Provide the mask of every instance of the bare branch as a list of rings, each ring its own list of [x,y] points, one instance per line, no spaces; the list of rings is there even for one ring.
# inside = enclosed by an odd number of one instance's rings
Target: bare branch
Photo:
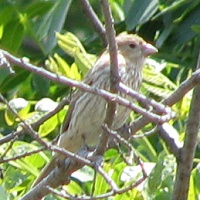
[[[171,95],[162,101],[160,102],[167,106],[172,106],[176,103],[180,101],[190,90],[194,88],[194,86],[200,83],[200,69],[196,68],[198,69],[193,73],[191,77],[183,82]],[[169,148],[170,151],[178,158],[180,154],[179,155],[180,146],[177,145],[173,140],[174,140],[166,131],[162,126],[159,127],[160,135],[161,137]],[[135,135],[135,133],[141,129],[149,123],[152,122],[150,119],[143,115],[143,116],[131,123],[130,127],[131,131],[131,134],[129,132],[129,136],[134,135]]]
[[[180,155],[177,160],[178,164],[177,168],[176,179],[174,185],[174,189],[172,197],[172,200],[180,199],[183,200],[187,200],[188,198],[189,184],[191,172],[192,169],[194,156],[196,149],[198,138],[197,140],[200,122],[200,85],[196,85],[194,89],[188,118],[186,126],[184,145],[180,151]],[[200,69],[200,52],[199,55],[197,65],[197,69]]]
[[[162,101],[162,103],[171,107],[173,105],[181,100],[182,100],[182,99],[190,90],[194,88],[194,86],[195,86],[200,83],[200,69],[197,69],[192,75],[190,78],[181,83],[181,84],[173,93],[168,96],[170,97],[168,97]]]
[[[116,85],[117,85],[119,81],[118,64],[117,45],[115,39],[115,32],[113,24],[113,20],[111,12],[108,1],[106,0],[101,0],[102,6],[103,11],[105,19],[106,33],[109,45],[110,65],[110,92],[115,93],[119,92],[118,91]],[[106,150],[109,137],[109,133],[105,129],[101,135],[100,135],[98,144],[96,150],[95,154],[98,155],[103,155]],[[116,102],[111,101],[107,103],[106,116],[104,122],[108,127],[111,127],[115,114],[116,106]]]
[[[112,16],[111,9],[109,5],[108,0],[101,0],[101,2],[104,14],[105,19],[106,33],[109,46],[108,46],[110,57],[110,62],[111,66],[110,69],[111,75],[110,73],[111,79],[111,90],[113,93],[117,93],[118,91],[116,86],[118,85],[120,79],[118,69],[118,62],[117,45],[115,39],[116,36],[114,28],[114,20]]]
[[[178,158],[180,155],[180,147],[181,149],[180,144],[179,146],[180,142],[178,141],[177,143],[175,136],[176,137],[172,132],[171,134],[171,130],[167,130],[169,129],[164,125],[168,125],[164,123],[165,124],[163,124],[159,126],[158,126],[157,130],[159,131],[159,134],[163,140],[164,140],[168,147],[170,151],[171,152],[172,152],[175,157]],[[179,142],[179,145],[178,143]]]
[[[181,84],[176,90],[165,99],[160,102],[165,105],[170,107],[177,103],[178,102],[192,89],[198,84],[200,83],[200,69],[199,69],[195,71],[190,78],[186,80],[182,83]],[[141,117],[141,118],[135,121],[131,124],[132,133],[134,134],[135,133],[147,124],[153,121],[148,119],[148,117],[144,116]]]
[[[132,132],[138,130],[148,123],[152,121],[158,123],[162,123],[171,119],[172,115],[169,109],[161,104],[144,98],[131,90],[129,90],[122,85],[121,86],[121,91],[125,91],[129,95],[137,99],[142,102],[148,103],[154,108],[156,113],[163,113],[166,115],[160,116],[154,113],[150,113],[146,110],[136,106],[131,102],[119,96],[100,89],[94,88],[81,82],[76,81],[68,79],[65,77],[59,76],[25,62],[23,60],[16,58],[5,51],[1,50],[3,57],[1,56],[0,65],[5,65],[10,67],[10,63],[19,65],[28,70],[46,77],[51,80],[66,84],[70,86],[74,86],[79,88],[87,92],[99,95],[103,97],[109,101],[114,101],[110,104],[118,103],[127,107],[143,115],[143,117],[132,124]],[[186,132],[186,139],[184,147],[181,151],[180,166],[189,160],[191,161],[187,166],[189,170],[185,170],[185,164],[180,170],[182,169],[186,172],[186,185],[184,185],[186,193],[182,194],[185,195],[187,192],[188,182],[188,177],[190,176],[191,168],[192,161],[196,145],[196,132],[199,125],[196,118],[198,118],[197,113],[199,106],[196,100],[200,101],[199,93],[200,95],[200,90],[199,86],[196,86],[194,92],[193,96],[193,100],[191,104],[191,109]],[[10,135],[0,140],[0,143],[6,142],[15,137],[25,133],[26,131],[31,135],[47,149],[58,152],[80,161],[80,163],[89,165],[94,167],[91,163],[91,161],[80,157],[58,147],[45,142],[40,138],[30,125],[23,123],[23,130]],[[165,105],[171,106],[183,98],[185,94],[189,91],[200,82],[200,70],[197,70],[189,79],[182,83],[180,87],[172,94],[169,97],[162,101]],[[179,159],[179,150],[175,143],[169,138],[168,133],[163,136],[161,135],[165,141],[170,147],[176,156]],[[124,192],[124,191],[133,186],[131,186],[124,189],[119,190],[115,189],[109,193],[103,194],[106,196]],[[32,126],[40,125],[41,121],[44,121],[50,116],[58,112],[54,110],[52,113],[47,114],[46,119],[45,117],[39,122],[38,122]],[[111,66],[111,69],[115,75],[113,77],[117,78],[117,71],[115,67],[113,69]],[[116,55],[114,53],[113,60],[113,66],[117,66],[115,58]],[[106,124],[112,123],[111,117],[106,117],[110,119]],[[113,41],[114,35],[110,40],[111,44],[115,44]],[[177,180],[181,181],[180,180],[179,174],[177,174]],[[116,92],[114,86],[111,92]],[[114,109],[112,107],[111,112],[109,111],[112,115]],[[114,85],[118,82],[114,79]],[[189,139],[189,135],[192,135],[193,137]],[[162,133],[163,131],[162,126],[160,126]],[[121,141],[121,138],[117,138]],[[190,150],[192,145],[192,151]],[[51,181],[51,178],[47,179]],[[108,135],[110,134],[108,130]],[[189,149],[190,153],[188,154]],[[102,196],[97,197],[101,198]]]
[[[20,199],[23,200],[35,200],[40,199],[50,193],[52,191],[48,188],[55,188],[61,185],[62,184],[69,184],[70,181],[69,178],[72,173],[77,170],[84,166],[85,163],[84,163],[79,160],[78,162],[75,157],[73,158],[68,158],[61,161],[60,162],[50,174],[40,182],[26,194]],[[86,150],[82,150],[77,153],[79,157],[85,158],[88,154],[88,151]],[[90,164],[90,163],[91,162],[87,163]],[[48,185],[49,187],[46,186]],[[64,173],[64,177],[63,175]]]
[[[68,98],[66,98],[62,100],[54,110],[49,112],[43,116],[37,121],[32,124],[31,125],[32,129],[36,129],[47,120],[52,117],[52,116],[56,114],[62,109],[63,109],[63,107],[69,103],[69,102]],[[14,132],[11,133],[5,136],[0,139],[0,145],[4,143],[9,142],[14,138],[16,138],[24,134],[25,132],[23,128],[22,130]],[[4,98],[3,102],[4,101],[6,105],[7,103]],[[1,97],[3,96],[0,93]]]
[[[149,112],[149,111],[139,107],[130,101],[116,94],[111,93],[102,89],[95,88],[88,85],[82,82],[70,79],[69,78],[52,73],[42,68],[40,68],[36,66],[24,61],[21,59],[15,57],[7,52],[3,50],[0,50],[1,58],[3,54],[3,56],[7,59],[6,60],[10,62],[11,64],[20,66],[27,70],[45,77],[49,79],[50,80],[55,81],[59,83],[67,85],[71,87],[76,87],[86,92],[92,93],[101,96],[107,100],[112,101],[129,108],[130,109],[140,114],[145,116],[151,119],[148,121],[154,121],[157,123],[163,123],[170,120],[172,118],[171,114],[162,115],[162,116],[152,113]]]
[[[11,158],[2,159],[1,157],[0,162],[1,163],[7,163],[7,162],[19,159],[29,156],[33,154],[35,154],[46,149],[45,147],[41,147],[43,148],[39,148],[39,149],[24,153],[25,154],[18,155]]]
[[[163,114],[171,114],[172,118],[175,117],[175,113],[172,112],[171,108],[166,105],[155,101],[155,100],[147,98],[146,96],[134,90],[129,87],[128,87],[121,82],[120,81],[118,88],[118,90],[132,97],[145,105],[152,106],[155,110],[156,113]]]
[[[101,167],[100,167],[96,169],[98,173],[102,175],[102,176],[106,181],[110,187],[111,188],[109,192],[100,195],[94,196],[85,196],[76,196],[78,195],[73,196],[69,194],[65,194],[58,192],[55,190],[53,190],[53,187],[45,186],[44,188],[43,184],[40,183],[40,186],[37,186],[37,188],[32,190],[24,196],[21,200],[34,200],[42,198],[44,195],[44,193],[48,193],[51,192],[59,196],[73,200],[89,200],[94,199],[92,200],[104,199],[117,194],[121,194],[126,192],[136,187],[142,183],[146,178],[147,176],[144,168],[142,163],[139,160],[139,164],[141,167],[141,169],[143,176],[135,182],[123,188],[118,188],[118,187],[112,179],[105,173]],[[57,177],[58,176],[57,174],[58,170],[56,170],[56,175],[53,177]],[[62,169],[58,169],[62,171],[62,174],[65,173]],[[56,181],[57,183],[57,180],[53,179],[55,184]],[[44,181],[46,182],[49,180],[48,179]],[[66,164],[61,165],[64,166],[66,166]],[[50,175],[53,176],[53,175],[54,174]]]
[[[116,139],[118,143],[120,143],[126,146],[129,151],[133,150],[132,149],[132,146],[131,145],[127,140],[120,136],[121,135],[117,133],[119,132],[111,130],[107,125],[102,125],[103,129],[105,129],[109,134],[112,141],[114,140],[112,139]]]
[[[0,94],[0,98],[2,102],[4,102],[13,113],[16,117],[17,116],[22,124],[22,128],[34,138],[38,142],[45,148],[55,152],[57,152],[66,156],[67,157],[74,158],[79,161],[87,165],[91,165],[89,160],[84,159],[77,155],[71,152],[61,148],[55,145],[48,143],[41,138],[35,130],[20,117],[16,111],[12,108],[4,97]]]
[[[87,15],[94,28],[99,35],[99,36],[102,40],[104,44],[104,46],[107,46],[107,41],[105,29],[101,22],[95,13],[90,4],[88,0],[80,0],[81,3],[86,15]]]

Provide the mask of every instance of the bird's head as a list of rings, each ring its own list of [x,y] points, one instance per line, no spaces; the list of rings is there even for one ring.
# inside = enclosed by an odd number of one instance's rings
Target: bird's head
[[[118,47],[119,52],[124,56],[132,60],[132,59],[139,58],[143,57],[144,58],[148,56],[158,52],[157,48],[143,40],[142,38],[135,34],[128,34],[124,32],[124,33],[119,34],[116,38],[116,40]]]

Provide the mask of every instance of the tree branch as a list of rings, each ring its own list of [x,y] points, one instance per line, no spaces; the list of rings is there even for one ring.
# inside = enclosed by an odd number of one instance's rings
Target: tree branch
[[[32,124],[31,125],[32,129],[36,129],[47,120],[53,116],[53,115],[57,114],[60,110],[64,108],[64,106],[68,104],[69,102],[68,98],[66,98],[62,100],[54,110],[49,112],[43,116],[37,121]],[[5,136],[0,139],[0,145],[2,145],[2,144],[10,141],[14,138],[16,138],[24,134],[25,132],[23,128],[22,130],[14,132],[11,133]],[[6,104],[8,104],[3,97],[4,100],[1,101],[5,103]],[[1,100],[3,96],[0,93],[0,95]]]
[[[200,83],[200,69],[197,69],[192,75],[190,78],[181,83],[181,85],[171,94],[165,99],[160,102],[165,105],[170,107],[177,103],[178,102],[192,89],[198,84]],[[135,135],[136,132],[140,130],[145,126],[150,123],[153,122],[151,119],[144,115],[138,119],[134,120],[130,125],[131,132],[130,136],[131,138],[131,135]],[[167,135],[167,131],[165,135],[164,135],[162,134],[160,135],[161,137],[169,148],[172,150],[175,150],[175,157],[177,155],[178,155],[176,150],[175,149],[177,149],[180,147],[176,146],[172,146],[177,144],[171,142],[171,136]]]
[[[120,81],[118,88],[118,90],[132,97],[138,101],[145,105],[152,106],[154,109],[156,113],[163,114],[169,114],[173,117],[171,118],[175,117],[175,113],[172,112],[171,108],[166,105],[155,101],[155,100],[147,98],[145,95],[141,94],[134,90],[128,87],[121,82]]]
[[[87,15],[94,28],[99,35],[99,36],[102,40],[104,44],[104,46],[107,46],[107,41],[105,28],[104,27],[99,19],[92,8],[88,0],[80,0],[81,3],[86,15]]]
[[[180,139],[176,137],[178,135],[175,135],[173,131],[170,129],[169,128],[170,125],[166,123],[163,124],[159,126],[158,126],[157,130],[159,131],[159,136],[161,136],[161,137],[167,145],[168,148],[171,153],[173,153],[173,155],[177,158],[179,157],[180,153],[180,148],[182,147],[182,143],[178,140]]]
[[[68,158],[61,161],[58,164],[50,174],[37,185],[33,188],[26,194],[20,199],[23,200],[38,200],[49,194],[52,191],[48,188],[55,188],[63,184],[67,185],[68,183],[69,185],[70,180],[69,178],[72,173],[77,170],[84,166],[86,164],[79,160],[79,161],[75,158]],[[77,153],[77,155],[80,157],[84,158],[88,156],[88,151],[82,150]],[[90,162],[88,164],[92,165],[90,163]],[[63,175],[64,173],[64,177]]]
[[[1,65],[10,64],[16,65],[34,73],[42,76],[45,77],[50,80],[72,87],[76,87],[86,92],[96,94],[106,99],[106,100],[115,102],[128,108],[134,111],[151,119],[151,121],[155,121],[157,123],[162,123],[168,121],[172,118],[171,114],[162,115],[162,116],[151,113],[148,111],[135,105],[135,104],[128,100],[116,94],[111,93],[102,89],[95,88],[88,85],[82,82],[70,79],[69,78],[52,73],[42,68],[40,68],[34,65],[24,61],[21,59],[17,58],[14,56],[3,50],[0,50],[0,60],[6,60],[6,63],[0,63]]]
[[[130,127],[132,134],[129,133],[129,136],[133,135],[139,130],[150,122],[163,123],[170,120],[174,116],[170,113],[162,116],[152,113],[147,110],[138,107],[134,104],[127,100],[117,95],[113,94],[101,89],[93,88],[86,84],[73,80],[69,79],[65,77],[54,74],[46,70],[33,65],[13,56],[7,52],[1,49],[0,61],[1,67],[9,66],[10,68],[10,63],[16,65],[20,66],[32,72],[43,76],[53,81],[72,86],[78,87],[84,91],[93,93],[99,95],[103,97],[109,101],[114,101],[129,108],[142,115],[142,117],[132,122]],[[175,91],[168,97],[161,102],[166,105],[171,106],[181,100],[188,91],[189,91],[196,85],[200,82],[200,69],[194,72],[190,78],[182,83],[179,88]],[[128,92],[128,96],[129,95],[133,97],[142,102],[144,102],[143,98],[140,93],[136,93],[129,89],[124,88],[120,85],[119,89],[124,92]],[[0,144],[10,140],[15,137],[24,134],[24,130],[17,132],[13,133],[6,136],[0,140]],[[156,108],[160,112],[166,106],[159,105],[155,105],[153,100],[149,100],[147,99],[146,103],[149,103],[152,107]],[[31,126],[35,127],[43,122],[40,121],[45,121],[45,118],[43,118]],[[166,138],[163,138],[167,145],[172,145],[167,142],[171,139],[169,136],[169,140],[166,140]],[[162,111],[167,114],[168,109],[167,107]],[[175,149],[172,146],[171,149]]]
[[[177,160],[178,163],[177,168],[176,179],[174,185],[174,189],[172,197],[172,200],[178,200],[176,199],[187,200],[188,198],[189,184],[191,172],[192,169],[194,156],[198,140],[197,136],[198,136],[200,121],[200,85],[197,85],[194,89],[188,118],[186,126],[184,145],[181,149],[180,151],[180,155]],[[200,69],[200,52],[199,55],[197,65],[197,69]]]
[[[106,33],[107,36],[110,59],[110,92],[112,93],[116,93],[118,92],[117,87],[116,87],[119,82],[118,63],[117,45],[115,39],[115,32],[113,24],[113,20],[111,10],[109,4],[107,0],[101,0],[102,7],[105,19]],[[103,155],[106,150],[109,137],[109,132],[105,130],[104,130],[101,135],[100,135],[98,144],[95,153],[97,155]],[[116,102],[112,101],[109,101],[107,105],[106,114],[106,116],[104,122],[109,128],[111,127],[115,116],[116,106]]]

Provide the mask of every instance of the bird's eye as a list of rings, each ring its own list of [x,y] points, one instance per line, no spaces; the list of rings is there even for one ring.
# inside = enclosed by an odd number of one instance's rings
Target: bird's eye
[[[129,46],[131,48],[135,48],[136,46],[136,44],[132,43],[130,43]]]

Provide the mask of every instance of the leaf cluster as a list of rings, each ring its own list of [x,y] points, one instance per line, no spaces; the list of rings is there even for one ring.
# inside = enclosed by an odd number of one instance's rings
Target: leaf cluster
[[[0,0],[0,47],[20,57],[27,57],[32,62],[53,72],[80,81],[93,64],[103,48],[103,44],[89,21],[84,14],[79,1],[65,0],[40,0],[32,1],[22,0],[18,1]],[[200,2],[196,0],[171,0],[167,1],[161,0],[109,0],[115,21],[115,28],[118,34],[123,31],[136,32],[147,40],[154,42],[159,49],[159,53],[149,60],[143,72],[144,79],[141,92],[149,97],[159,101],[165,98],[179,87],[180,83],[192,74],[195,65],[200,43],[200,23],[199,19],[200,13]],[[70,95],[71,91],[69,87],[54,83],[44,78],[13,66],[15,74],[11,76],[6,68],[0,68],[0,91],[17,111],[20,117],[30,124],[36,121],[53,109],[64,96]],[[131,141],[135,152],[142,160],[149,176],[143,184],[123,194],[114,196],[108,199],[152,199],[169,199],[172,192],[175,175],[176,161],[158,135],[154,135]],[[4,178],[1,180],[0,195],[3,199],[17,199],[27,191],[43,166],[48,162],[51,156],[49,152],[40,152],[20,159],[14,159],[2,164]],[[138,171],[138,165],[128,167],[117,151],[113,150],[106,151],[104,169],[120,187],[124,187],[142,176],[141,167]],[[89,195],[93,192],[95,196],[108,192],[110,188],[103,178],[99,175],[94,179],[94,173],[90,168],[86,167],[72,176],[72,183],[65,188],[70,193],[76,195]],[[29,136],[25,135],[0,146],[0,155],[5,159],[14,158],[19,155],[36,150],[41,146]],[[188,94],[183,100],[174,106],[173,110],[177,112],[177,118],[171,121],[170,124],[180,141],[184,139],[185,124],[189,110],[189,105],[192,94]],[[38,128],[38,134],[47,141],[51,141],[55,137],[67,111],[68,105],[65,108],[48,120]],[[8,135],[13,130],[20,130],[20,121],[4,104],[0,102],[0,132],[2,137]],[[199,166],[199,146],[197,150],[190,182],[190,189],[189,194],[191,200],[195,199],[200,195],[199,180],[200,173]],[[96,0],[90,0],[91,4],[99,18],[103,22],[103,16]],[[139,132],[144,133],[153,127],[149,125]],[[126,159],[131,156],[121,147]],[[61,199],[61,197],[49,196],[45,199]],[[92,192],[94,181],[97,187]],[[136,118],[137,115],[133,114],[130,119]]]

